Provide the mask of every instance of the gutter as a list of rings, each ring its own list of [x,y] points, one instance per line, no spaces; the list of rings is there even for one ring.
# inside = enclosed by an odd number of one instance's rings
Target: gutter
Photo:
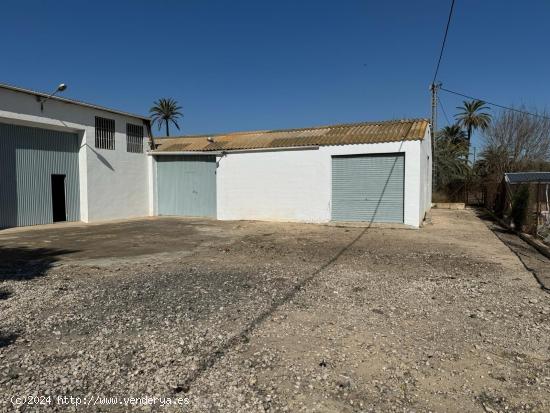
[[[268,148],[242,149],[229,150],[213,151],[169,151],[150,151],[146,153],[151,156],[164,155],[216,155],[223,156],[230,155],[234,153],[246,153],[269,152],[285,151],[306,150],[318,150],[319,146],[310,145],[312,146],[296,146],[290,147]]]
[[[169,151],[171,152],[165,151],[164,152],[158,151],[149,151],[148,150],[147,155],[151,156],[172,155],[217,155],[221,156],[225,154],[224,153],[219,151]]]

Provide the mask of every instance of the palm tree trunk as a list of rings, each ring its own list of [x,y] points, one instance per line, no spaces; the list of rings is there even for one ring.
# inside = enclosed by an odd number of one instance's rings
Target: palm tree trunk
[[[472,127],[470,124],[468,127],[467,134],[468,134],[467,153],[467,158],[468,160],[470,149],[471,143]]]
[[[165,119],[166,127],[166,136],[170,136],[169,133],[169,123],[168,119]]]

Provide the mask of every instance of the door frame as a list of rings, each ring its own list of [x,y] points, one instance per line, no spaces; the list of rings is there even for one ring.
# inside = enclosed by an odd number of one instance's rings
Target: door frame
[[[51,187],[52,209],[52,222],[67,222],[67,210],[66,187],[66,181],[67,177],[66,174],[51,174]],[[63,208],[63,215],[64,219],[56,219],[57,215],[56,210],[60,205],[60,199],[58,202],[55,194],[61,194],[61,192],[54,191],[54,180],[58,180],[56,179],[60,180],[56,183],[58,184],[62,182]],[[59,187],[55,186],[58,191]]]
[[[196,154],[174,154],[159,156],[155,156],[154,169],[154,210],[156,216],[176,216],[200,218],[210,218],[217,219],[218,213],[218,185],[217,174],[218,162],[216,154],[208,154],[198,153]],[[159,169],[163,163],[174,162],[185,162],[184,159],[191,160],[201,158],[207,162],[212,163],[214,167],[213,186],[214,184],[214,197],[213,214],[209,215],[173,215],[161,213],[161,205],[162,197],[160,196],[161,190],[161,175]]]

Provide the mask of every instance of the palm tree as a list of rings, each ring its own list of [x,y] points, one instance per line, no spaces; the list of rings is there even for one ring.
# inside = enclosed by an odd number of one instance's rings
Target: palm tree
[[[455,117],[457,118],[459,125],[463,126],[467,131],[468,146],[469,145],[473,131],[479,128],[485,130],[490,125],[491,119],[491,115],[483,111],[489,110],[484,101],[475,99],[471,101],[463,101],[463,106],[457,107],[457,109],[461,110]]]
[[[493,144],[488,144],[483,150],[480,155],[480,159],[474,164],[476,174],[486,180],[493,181],[501,180],[505,172],[511,172],[515,171],[513,159],[506,147]]]
[[[166,136],[170,136],[169,133],[169,124],[170,122],[174,124],[178,130],[180,129],[178,124],[176,120],[184,115],[179,111],[182,109],[174,99],[170,98],[160,98],[159,100],[154,102],[154,106],[151,107],[149,111],[152,119],[152,123],[158,125],[159,131],[164,123],[166,128]]]
[[[463,181],[468,176],[470,169],[467,160],[467,149],[462,143],[456,144],[449,139],[448,139],[440,133],[436,139],[434,162],[436,162],[437,174],[437,180],[436,185],[438,189],[442,189],[454,181]]]
[[[438,134],[441,138],[446,140],[456,145],[465,145],[466,141],[466,134],[459,124],[452,124],[454,125],[447,126],[440,130]]]

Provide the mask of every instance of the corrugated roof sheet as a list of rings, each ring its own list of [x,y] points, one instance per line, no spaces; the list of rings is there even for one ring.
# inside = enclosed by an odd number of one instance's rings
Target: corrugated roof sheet
[[[369,122],[297,129],[237,132],[227,134],[173,137],[156,139],[157,148],[155,152],[210,151],[222,151],[277,148],[332,145],[341,145],[421,140],[424,138],[429,122],[425,119],[413,119],[409,120],[398,120],[378,122]]]
[[[505,173],[505,177],[507,182],[511,184],[518,184],[532,182],[550,182],[550,172],[517,172],[515,173]]]

